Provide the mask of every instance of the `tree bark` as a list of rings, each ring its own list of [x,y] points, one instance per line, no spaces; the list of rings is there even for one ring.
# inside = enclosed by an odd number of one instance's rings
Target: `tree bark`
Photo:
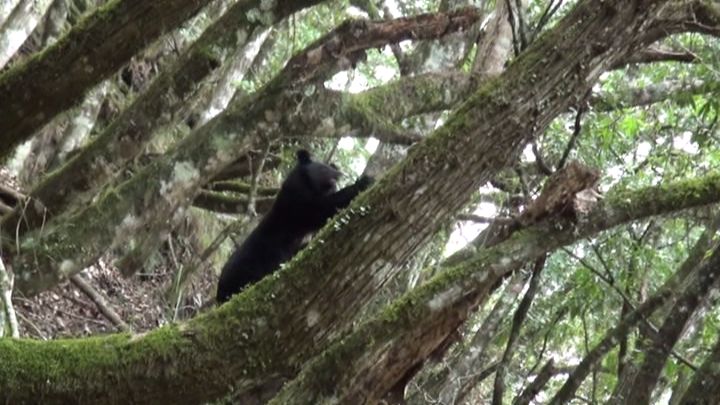
[[[512,405],[529,405],[529,404],[555,374],[557,370],[555,369],[554,360],[550,359],[545,364],[538,373],[532,383],[527,386],[518,396],[514,401]]]
[[[720,261],[714,261],[711,256],[707,262],[702,264],[701,267],[712,265],[717,267],[717,272],[703,272],[702,268],[692,279],[686,281],[684,288],[679,294],[674,304],[657,334],[659,341],[654,341],[644,350],[644,360],[633,380],[632,388],[625,398],[621,398],[622,403],[629,404],[649,404],[652,392],[657,383],[666,361],[671,351],[685,329],[686,324],[703,300],[713,287],[717,287],[720,276]]]
[[[629,220],[636,220],[664,206],[670,209],[678,207],[657,188],[648,195],[647,190],[637,192],[633,197],[622,192],[611,195],[585,218],[574,226],[552,219],[515,233],[507,240],[491,248],[481,249],[394,303],[381,314],[363,325],[308,363],[301,374],[275,398],[273,403],[282,404],[354,401],[352,403],[374,403],[421,358],[425,358],[479,305],[483,303],[490,288],[503,276],[517,269],[525,263],[558,248]],[[617,337],[627,332],[671,297],[673,288],[669,285],[647,301],[610,332],[591,354],[575,370],[561,398],[567,398],[597,362],[613,347]]]
[[[506,371],[517,346],[521,329],[531,305],[537,292],[541,273],[545,266],[546,258],[541,256],[533,266],[532,277],[527,291],[520,303],[513,317],[511,327],[510,333],[503,356],[496,372],[492,401],[493,405],[502,405],[505,388],[505,381]],[[470,389],[464,389],[465,393]]]
[[[423,404],[425,395],[431,398],[439,398],[439,402],[443,404],[456,404],[460,392],[467,385],[466,381],[474,375],[484,366],[488,359],[488,349],[492,340],[516,299],[522,291],[530,276],[517,271],[510,280],[495,305],[485,318],[480,327],[467,344],[467,348],[461,352],[452,354],[446,361],[441,370],[422,380],[421,387],[422,392],[417,392],[408,398],[408,402],[414,404]]]

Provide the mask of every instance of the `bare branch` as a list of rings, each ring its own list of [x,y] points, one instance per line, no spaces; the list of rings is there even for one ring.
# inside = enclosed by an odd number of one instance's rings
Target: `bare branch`
[[[537,292],[541,273],[545,266],[546,256],[543,256],[534,262],[532,274],[529,286],[518,307],[513,317],[510,332],[503,356],[496,372],[492,400],[492,405],[502,405],[505,387],[504,378],[511,359],[514,354],[521,329]]]
[[[625,67],[629,64],[639,63],[643,64],[661,62],[667,62],[672,61],[677,62],[692,63],[697,62],[698,58],[694,53],[682,50],[680,52],[669,47],[658,44],[655,44],[643,50],[636,52],[626,59],[613,66],[613,69],[620,69]]]
[[[514,223],[515,219],[511,218],[501,217],[485,217],[472,214],[458,214],[456,218],[461,221],[469,221],[479,223],[497,223],[507,225]]]
[[[348,20],[308,47],[306,51],[291,58],[282,73],[276,78],[275,85],[282,87],[291,85],[295,86],[311,81],[324,80],[339,70],[345,70],[365,58],[365,50],[379,47],[405,40],[435,39],[450,33],[467,29],[479,19],[480,15],[477,9],[470,7],[447,13],[422,14],[417,16],[384,21]]]
[[[574,148],[581,132],[582,126],[582,117],[585,111],[584,103],[577,109],[573,128],[573,132],[569,141],[557,165],[558,169],[564,167],[569,157],[571,152]]]
[[[554,365],[554,361],[552,358],[547,361],[536,376],[532,383],[525,387],[525,388],[516,398],[513,403],[513,405],[528,405],[545,386],[548,382],[557,372],[557,370]]]
[[[10,336],[14,338],[19,338],[19,330],[18,323],[12,300],[13,276],[7,271],[2,258],[0,255],[0,294],[2,295],[0,298],[0,338],[4,337],[4,332],[6,324],[10,329]]]
[[[673,80],[668,80],[658,84],[645,86],[641,88],[632,88],[618,91],[612,96],[602,93],[591,96],[589,102],[593,109],[601,111],[607,111],[619,109],[645,106],[679,97],[698,94],[709,93],[718,89],[718,82],[709,82],[701,80],[685,80],[681,81]]]
[[[126,332],[130,332],[131,330],[130,326],[122,320],[118,313],[113,310],[108,304],[103,296],[91,286],[88,282],[84,280],[80,274],[76,274],[70,277],[70,281],[92,301],[95,303],[101,314],[115,325],[119,329]]]

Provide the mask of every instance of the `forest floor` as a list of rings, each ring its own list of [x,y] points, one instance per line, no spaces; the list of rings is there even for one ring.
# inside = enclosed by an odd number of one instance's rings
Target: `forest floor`
[[[85,270],[82,274],[83,278],[105,298],[106,305],[112,309],[136,332],[146,331],[176,320],[190,318],[199,311],[214,294],[217,277],[212,271],[205,271],[195,276],[192,283],[185,289],[184,300],[178,304],[177,318],[175,318],[175,305],[166,301],[165,294],[176,272],[156,270],[151,273],[141,273],[128,278],[122,276],[120,272],[108,266],[99,265]],[[13,298],[22,337],[49,339],[60,337],[74,337],[116,332],[120,330],[105,317],[94,302],[71,282],[64,282],[56,287],[30,298],[25,298],[16,293]]]

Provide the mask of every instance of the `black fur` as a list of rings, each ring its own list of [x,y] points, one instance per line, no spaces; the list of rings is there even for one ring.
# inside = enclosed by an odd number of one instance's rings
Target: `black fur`
[[[309,152],[300,149],[297,153],[297,163],[284,181],[271,209],[230,258],[223,268],[218,284],[217,295],[217,302],[222,303],[251,283],[256,282],[279,268],[281,263],[288,261],[303,247],[303,239],[320,228],[339,210],[349,205],[352,199],[372,183],[372,179],[365,176],[361,177],[352,185],[336,191],[336,183],[341,174],[336,167],[313,161]]]

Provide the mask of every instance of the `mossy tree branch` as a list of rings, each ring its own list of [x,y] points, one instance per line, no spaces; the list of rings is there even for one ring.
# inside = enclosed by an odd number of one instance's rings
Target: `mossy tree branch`
[[[272,401],[277,404],[318,403],[333,398],[340,402],[360,398],[367,403],[379,400],[406,371],[432,353],[435,348],[487,299],[491,288],[498,280],[529,262],[555,250],[619,225],[670,212],[720,202],[720,175],[714,174],[698,179],[690,180],[634,191],[611,192],[608,198],[597,205],[589,215],[576,224],[552,219],[519,231],[503,242],[490,248],[473,251],[469,249],[464,259],[433,278],[429,282],[403,297],[376,317],[358,328],[349,336],[338,342],[306,366],[302,373]],[[574,373],[566,395],[583,380],[592,365],[617,342],[617,336],[638,323],[670,298],[674,285],[668,284],[626,319],[596,348],[597,355],[586,360]],[[705,268],[709,273],[716,266],[714,262]],[[720,254],[715,254],[716,260],[720,260]]]

